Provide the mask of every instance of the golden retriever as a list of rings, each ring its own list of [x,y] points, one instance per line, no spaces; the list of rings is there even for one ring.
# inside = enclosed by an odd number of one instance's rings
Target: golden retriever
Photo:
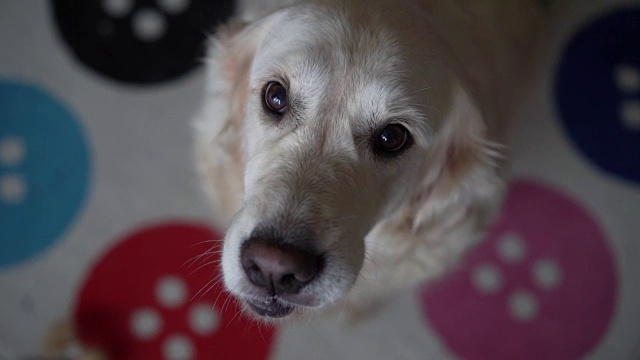
[[[208,61],[208,86],[203,107],[196,120],[196,157],[215,206],[218,225],[227,229],[222,252],[222,268],[225,287],[261,319],[284,318],[341,302],[358,308],[441,274],[478,240],[502,201],[506,163],[503,149],[505,130],[527,78],[537,14],[534,0],[401,0],[373,0],[311,1],[291,5],[282,0],[266,16],[247,15],[261,12],[243,4],[239,20],[221,30],[212,41]]]

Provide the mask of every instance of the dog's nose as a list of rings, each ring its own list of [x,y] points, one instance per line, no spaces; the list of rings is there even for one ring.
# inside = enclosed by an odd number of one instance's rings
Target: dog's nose
[[[275,241],[268,241],[258,238],[250,238],[243,244],[241,252],[241,262],[244,270],[251,283],[256,286],[267,290],[270,295],[287,294],[294,294],[307,284],[312,281],[319,271],[321,266],[321,257],[311,251],[298,248],[288,244],[280,244]]]

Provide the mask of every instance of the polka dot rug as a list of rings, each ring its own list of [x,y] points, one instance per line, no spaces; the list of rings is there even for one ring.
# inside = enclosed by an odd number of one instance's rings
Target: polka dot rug
[[[211,227],[209,207],[203,199],[192,165],[190,123],[205,84],[200,60],[205,36],[236,12],[240,0],[20,0],[0,4],[0,337],[0,360],[27,358],[35,354],[49,328],[60,318],[70,318],[82,342],[102,348],[114,359],[334,360],[339,359],[640,359],[640,238],[640,2],[624,0],[538,1],[550,20],[548,52],[531,104],[514,126],[513,175],[502,212],[486,234],[486,239],[443,279],[399,294],[368,319],[352,324],[337,314],[280,327],[267,327],[241,316],[239,305],[222,290],[217,266],[221,232]]]

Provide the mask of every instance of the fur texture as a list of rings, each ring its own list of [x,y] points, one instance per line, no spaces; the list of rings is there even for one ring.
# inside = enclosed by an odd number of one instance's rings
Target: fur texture
[[[322,272],[295,297],[277,299],[302,313],[344,301],[356,308],[443,273],[480,239],[502,200],[506,163],[503,149],[505,129],[526,81],[537,18],[534,1],[401,0],[316,1],[287,6],[252,20],[255,9],[241,8],[241,20],[221,30],[210,45],[208,88],[203,107],[196,121],[196,157],[216,211],[217,224],[227,229],[222,258],[224,281],[229,291],[242,300],[260,301],[267,296],[251,285],[240,264],[240,246],[256,231],[264,231],[295,245],[313,246],[326,256]],[[374,135],[389,123],[400,124],[408,130],[414,144],[395,158],[380,158],[371,150]],[[277,122],[264,113],[261,93],[269,80],[287,83],[290,106],[288,116]]]

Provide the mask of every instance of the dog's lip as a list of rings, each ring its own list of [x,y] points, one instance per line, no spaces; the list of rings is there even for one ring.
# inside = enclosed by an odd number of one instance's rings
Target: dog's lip
[[[296,307],[291,305],[285,304],[280,301],[275,297],[262,300],[245,299],[247,303],[251,309],[259,315],[274,318],[281,318],[286,316],[290,314],[294,311]]]

